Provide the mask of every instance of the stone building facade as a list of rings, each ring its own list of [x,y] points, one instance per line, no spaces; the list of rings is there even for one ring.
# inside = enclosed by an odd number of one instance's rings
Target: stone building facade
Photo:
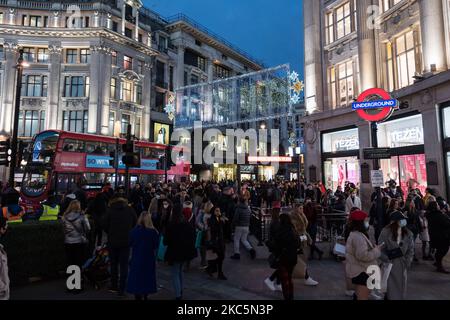
[[[305,107],[308,115],[303,120],[305,142],[307,146],[306,157],[306,176],[309,181],[322,181],[332,190],[350,180],[359,186],[365,208],[370,207],[370,195],[373,189],[370,182],[370,171],[373,167],[372,161],[364,158],[363,149],[371,147],[371,131],[369,123],[359,118],[350,105],[360,93],[370,88],[382,88],[389,92],[399,103],[391,118],[377,126],[379,146],[391,148],[391,159],[380,160],[385,180],[394,179],[405,193],[411,187],[419,187],[423,192],[426,187],[431,187],[444,197],[449,197],[449,154],[450,120],[449,116],[450,96],[450,0],[304,0],[305,23]]]

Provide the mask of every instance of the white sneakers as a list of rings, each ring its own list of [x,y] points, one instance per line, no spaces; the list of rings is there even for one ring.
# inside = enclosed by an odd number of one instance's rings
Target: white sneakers
[[[273,281],[270,280],[270,278],[266,278],[264,281],[264,282],[269,289],[273,291],[282,291],[282,287],[281,284],[277,284]]]
[[[273,291],[276,291],[276,288],[274,282],[269,279],[271,278],[266,278],[264,281],[264,282],[269,289]]]
[[[307,286],[317,286],[318,284],[318,282],[314,280],[310,277],[309,277],[305,280],[304,284]]]
[[[345,295],[349,297],[353,297],[353,296],[355,292],[354,290],[346,290],[345,293]]]

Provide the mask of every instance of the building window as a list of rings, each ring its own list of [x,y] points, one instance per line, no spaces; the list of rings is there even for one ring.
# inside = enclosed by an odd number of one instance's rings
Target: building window
[[[3,16],[3,12],[0,12],[0,24],[3,24],[4,22]]]
[[[329,89],[329,97],[332,109],[333,107],[334,109],[337,105],[336,94],[337,87],[336,86],[336,69],[334,66],[329,69],[328,77]]]
[[[128,28],[125,28],[125,36],[129,38],[132,38],[132,30]]]
[[[3,46],[0,46],[0,61],[3,61],[4,59],[4,50]]]
[[[404,0],[381,0],[382,8],[383,12],[389,11],[388,10],[402,1]]]
[[[156,64],[156,85],[161,88],[165,88],[164,84],[165,74],[165,64],[162,62],[158,60]]]
[[[142,105],[142,86],[137,84],[135,86],[136,94],[136,98],[135,102],[140,105]]]
[[[66,49],[66,63],[71,64],[76,64],[77,62],[77,49]]]
[[[203,71],[207,70],[206,69],[206,59],[193,51],[189,50],[187,50],[185,51],[184,60],[185,64],[197,67]]]
[[[65,131],[68,131],[80,133],[86,133],[87,131],[88,117],[88,113],[87,109],[82,111],[64,111],[63,114],[63,126]]]
[[[28,47],[24,47],[23,50],[23,57],[25,61],[30,62],[34,62],[35,60],[35,48]]]
[[[393,46],[389,45],[386,45],[387,73],[387,80],[390,88],[392,88],[394,83],[396,84],[396,90],[413,84],[414,82],[414,76],[416,72],[420,72],[421,68],[421,46],[419,33],[414,31],[410,31],[396,38],[393,42]]]
[[[140,74],[144,74],[144,61],[140,60],[138,60],[138,73]]]
[[[22,79],[22,93],[21,91],[22,96],[31,97],[47,97],[48,80],[47,76],[35,75],[25,75]]]
[[[356,23],[356,0],[347,2],[327,13],[325,17],[326,37],[327,44],[333,43],[335,41],[340,39],[353,32],[357,30]]]
[[[122,100],[129,102],[131,102],[133,101],[132,96],[133,98],[132,91],[133,83],[130,81],[126,81],[126,80],[122,82]]]
[[[86,64],[90,63],[90,50],[88,49],[81,49],[80,52],[80,63]]]
[[[29,17],[28,26],[33,27],[41,27],[42,17],[38,16],[34,16],[32,15]]]
[[[165,93],[157,92],[156,91],[155,102],[155,111],[159,112],[163,112],[165,101]]]
[[[165,52],[167,48],[167,39],[165,37],[161,36],[159,36],[159,45],[158,50],[162,52]]]
[[[111,78],[110,89],[110,96],[112,99],[116,99],[117,97],[117,79],[115,78]]]
[[[174,68],[175,67],[171,66],[169,68],[169,89],[170,91],[174,91],[174,85],[173,87],[174,80],[173,82],[174,78]]]
[[[109,135],[112,136],[114,135],[115,121],[115,112],[109,112]]]
[[[118,32],[118,23],[114,21],[112,23],[112,29],[114,32]]]
[[[38,60],[36,60],[40,63],[47,63],[48,61],[48,49],[46,48],[38,48]]]
[[[117,51],[115,51],[113,50],[111,54],[112,58],[112,64],[113,66],[117,66]]]
[[[143,43],[143,36],[140,32],[138,35],[138,42]]]
[[[44,130],[45,116],[45,111],[20,110],[19,115],[19,119],[18,128],[19,132],[18,135],[22,137],[32,137],[39,132]]]
[[[229,78],[230,76],[230,70],[222,66],[215,64],[214,63],[213,74],[214,78]]]
[[[353,82],[353,61],[349,61],[338,66],[339,78],[339,100],[340,106],[346,106],[350,104],[354,97]]]
[[[131,119],[131,116],[126,114],[122,114],[121,123],[121,133],[123,133],[123,134],[127,133],[128,125],[131,124],[130,117]]]
[[[132,70],[132,63],[133,59],[131,57],[124,55],[124,69],[127,70]]]
[[[89,94],[89,77],[79,76],[66,76],[65,79],[65,97],[87,97]]]
[[[139,139],[141,135],[140,136],[141,130],[141,117],[136,117],[135,126],[135,131],[134,135]]]

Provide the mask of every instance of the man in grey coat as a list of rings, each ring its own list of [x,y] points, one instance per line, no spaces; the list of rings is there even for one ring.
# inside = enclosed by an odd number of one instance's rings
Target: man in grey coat
[[[250,225],[251,211],[249,207],[245,198],[239,197],[239,202],[235,210],[232,223],[235,228],[234,235],[234,254],[230,259],[239,260],[240,258],[240,243],[242,242],[244,246],[250,253],[252,259],[255,259],[256,253],[254,249],[248,240],[249,228]]]

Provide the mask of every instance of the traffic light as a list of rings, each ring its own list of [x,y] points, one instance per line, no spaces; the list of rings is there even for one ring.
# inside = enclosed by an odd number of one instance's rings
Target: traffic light
[[[12,140],[8,139],[4,141],[0,141],[0,165],[6,166],[10,166],[12,158],[11,156],[12,154],[11,145],[11,141]]]
[[[122,145],[122,151],[125,153],[134,153],[134,142],[132,140],[128,140],[125,144]]]
[[[109,154],[110,159],[109,160],[109,166],[113,167],[111,168],[116,168],[116,153],[115,151],[111,151]]]
[[[140,167],[141,164],[140,153],[136,153],[132,152],[134,153],[127,153],[122,157],[122,161],[125,166],[132,167]]]

